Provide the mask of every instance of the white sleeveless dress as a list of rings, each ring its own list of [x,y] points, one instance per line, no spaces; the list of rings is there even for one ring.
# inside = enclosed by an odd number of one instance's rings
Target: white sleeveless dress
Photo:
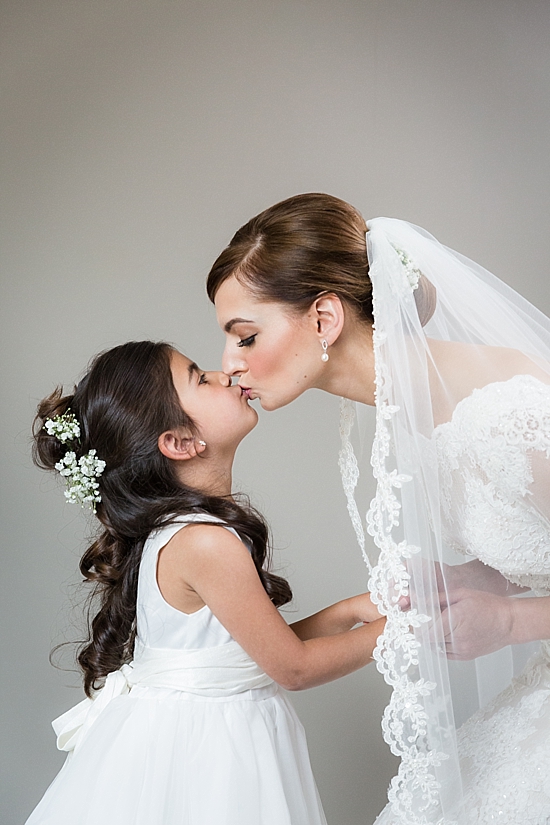
[[[65,764],[28,820],[26,825],[327,825],[310,766],[304,730],[283,691],[250,659],[206,606],[190,615],[171,607],[161,595],[156,576],[158,554],[175,533],[191,521],[217,520],[188,516],[151,534],[145,545],[139,574],[137,606],[137,638],[133,662],[108,676],[105,687],[91,700],[87,699],[54,722],[59,748],[70,752]]]

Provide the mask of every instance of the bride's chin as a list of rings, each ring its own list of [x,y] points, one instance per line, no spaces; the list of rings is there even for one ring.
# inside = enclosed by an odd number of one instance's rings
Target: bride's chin
[[[279,406],[278,404],[274,403],[268,399],[258,397],[261,407],[266,411],[272,411],[278,408]]]
[[[273,411],[281,408],[287,405],[293,401],[294,397],[289,398],[268,398],[270,399],[263,398],[259,398],[260,404],[262,408],[266,411]]]

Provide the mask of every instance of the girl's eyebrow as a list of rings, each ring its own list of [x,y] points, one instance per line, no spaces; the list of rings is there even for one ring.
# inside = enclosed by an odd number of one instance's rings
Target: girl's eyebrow
[[[242,318],[237,317],[232,319],[225,324],[224,329],[225,332],[230,332],[232,328],[235,324],[242,323],[253,323],[253,321]]]

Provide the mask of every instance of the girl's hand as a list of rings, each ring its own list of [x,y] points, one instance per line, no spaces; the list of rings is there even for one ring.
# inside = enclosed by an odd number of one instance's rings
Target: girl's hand
[[[372,602],[369,593],[364,593],[338,602],[325,608],[317,613],[291,624],[292,629],[299,638],[305,641],[309,639],[330,636],[348,631],[360,624],[368,624],[383,618]]]
[[[379,619],[384,615],[380,613],[376,605],[374,605],[371,599],[370,593],[367,592],[346,600],[350,606],[353,624],[368,623]]]

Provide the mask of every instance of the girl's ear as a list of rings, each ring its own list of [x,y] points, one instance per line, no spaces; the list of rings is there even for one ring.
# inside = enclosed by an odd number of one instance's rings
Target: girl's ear
[[[206,448],[206,443],[193,436],[186,430],[170,430],[161,434],[158,439],[158,447],[161,453],[169,459],[178,461],[191,459],[202,453]]]
[[[341,332],[343,327],[345,318],[343,305],[341,299],[333,293],[327,293],[318,297],[314,302],[312,307],[319,337],[326,339],[329,345],[334,344]]]

